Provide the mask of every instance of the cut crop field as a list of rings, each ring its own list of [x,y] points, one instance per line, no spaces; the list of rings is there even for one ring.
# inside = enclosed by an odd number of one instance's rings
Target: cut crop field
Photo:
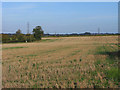
[[[117,58],[118,52],[118,36],[83,36],[79,37],[52,37],[44,38],[40,41],[38,42],[26,43],[18,43],[2,44],[2,84],[3,88],[106,88],[104,87],[109,88],[109,87],[113,88],[118,87],[118,73],[118,56]]]

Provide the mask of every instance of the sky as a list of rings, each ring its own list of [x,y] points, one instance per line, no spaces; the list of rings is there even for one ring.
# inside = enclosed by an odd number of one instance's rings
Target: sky
[[[29,22],[29,30],[31,34],[33,29],[34,28],[37,26],[41,26],[45,33],[81,33],[88,32],[97,33],[99,27],[101,33],[117,33],[118,31],[118,3],[116,2],[3,2],[2,5],[2,32],[5,33],[15,33],[19,28],[22,32],[23,33],[27,33],[27,22]]]

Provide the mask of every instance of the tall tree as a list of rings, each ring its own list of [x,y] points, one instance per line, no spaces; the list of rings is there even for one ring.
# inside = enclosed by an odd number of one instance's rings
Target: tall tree
[[[17,35],[21,34],[21,30],[19,28],[16,32]]]
[[[42,37],[44,32],[41,27],[42,26],[36,26],[33,30],[33,34],[36,40],[41,40],[41,36]]]
[[[20,41],[25,41],[24,36],[19,28],[16,32],[16,40],[22,42]]]

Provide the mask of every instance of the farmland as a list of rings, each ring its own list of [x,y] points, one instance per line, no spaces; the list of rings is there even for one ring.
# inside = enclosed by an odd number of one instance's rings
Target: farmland
[[[109,87],[113,88],[118,87],[118,73],[117,62],[118,40],[118,36],[84,36],[80,37],[54,37],[44,38],[40,41],[28,43],[15,43],[3,44],[2,47],[2,82],[3,88],[100,88]]]

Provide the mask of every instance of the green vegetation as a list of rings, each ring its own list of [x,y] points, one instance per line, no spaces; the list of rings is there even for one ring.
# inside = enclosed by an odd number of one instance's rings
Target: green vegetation
[[[33,29],[33,34],[22,34],[21,30],[19,29],[17,30],[15,34],[11,35],[13,34],[10,35],[8,34],[2,34],[2,42],[5,43],[10,43],[23,42],[32,42],[37,40],[41,40],[42,37],[44,32],[43,31],[41,27],[42,26],[35,26],[37,27]]]
[[[74,59],[73,61],[76,62],[78,60]]]
[[[20,58],[19,61],[20,62],[21,62]]]
[[[9,64],[9,73],[11,70],[11,66]]]
[[[29,57],[33,57],[38,55],[32,54],[28,55],[25,56]]]
[[[106,87],[110,85],[108,85],[108,80],[114,81],[113,82],[117,85],[118,85],[118,81],[120,76],[120,74],[118,70],[118,52],[120,51],[116,51],[116,48],[115,48],[110,45],[108,46],[109,45],[104,45],[102,46],[97,48],[96,55],[106,55],[108,56],[104,59],[106,60],[100,59],[96,57],[97,59],[95,63],[96,68],[98,71],[99,72],[103,72],[105,76],[104,77],[105,81],[106,79],[106,83],[104,83],[105,88]]]
[[[81,52],[81,50],[77,50],[75,51],[70,55],[75,55],[80,52]]]
[[[118,78],[120,77],[120,73],[118,71],[118,67],[111,67],[113,68],[109,68],[111,69],[106,71],[106,75],[108,79],[112,79],[117,82],[118,82]]]
[[[36,26],[33,30],[33,34],[35,39],[37,40],[41,40],[41,38],[44,32],[43,31],[41,27],[42,26]]]
[[[42,39],[41,42],[53,42],[58,40],[62,40],[60,39]]]
[[[82,60],[80,57],[79,61],[81,62]]]
[[[2,48],[2,50],[13,49],[25,48],[28,48],[26,47],[8,47],[6,48]]]

